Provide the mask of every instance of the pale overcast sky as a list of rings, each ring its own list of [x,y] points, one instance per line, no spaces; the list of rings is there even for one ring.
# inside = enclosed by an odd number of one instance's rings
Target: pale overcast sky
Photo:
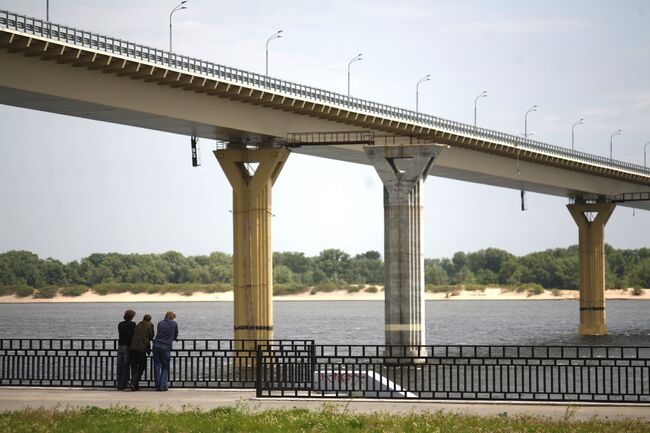
[[[610,134],[620,127],[624,135],[615,138],[614,155],[616,159],[643,164],[643,146],[650,138],[650,1],[454,1],[378,0],[282,1],[227,1],[189,0],[189,9],[174,14],[174,47],[176,52],[263,73],[265,38],[282,28],[285,36],[271,43],[270,75],[345,93],[347,62],[361,51],[365,59],[352,67],[352,94],[358,97],[413,109],[416,80],[429,73],[433,79],[420,87],[420,111],[471,124],[474,96],[487,89],[490,97],[479,101],[479,125],[516,134],[523,132],[524,111],[536,103],[541,109],[529,116],[529,127],[540,141],[570,147],[571,124],[583,116],[586,123],[576,129],[576,149],[608,156]],[[212,153],[215,143],[202,140],[202,167],[191,168],[188,137],[15,108],[0,105],[0,251],[22,249],[67,261],[96,252],[146,253],[176,250],[188,255],[232,250],[231,190]],[[372,249],[383,251],[382,186],[373,168],[292,154],[274,188],[273,248],[277,251],[300,251],[313,255],[326,248],[340,248],[354,254]],[[528,212],[519,211],[519,192],[433,177],[424,184],[424,256],[443,257],[494,246],[519,254],[578,243],[578,233],[562,198],[528,194]],[[178,2],[165,0],[50,0],[51,21],[158,47],[168,47],[168,13]],[[618,248],[650,247],[650,213],[618,207],[606,228],[606,241]],[[0,0],[0,8],[36,17],[45,17],[45,0]]]

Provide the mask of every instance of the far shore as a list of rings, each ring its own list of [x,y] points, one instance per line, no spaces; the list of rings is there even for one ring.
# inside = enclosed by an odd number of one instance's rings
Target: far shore
[[[233,292],[211,293],[197,292],[189,296],[176,293],[152,294],[139,293],[135,294],[129,292],[101,295],[90,291],[75,297],[58,295],[52,298],[40,299],[27,297],[7,296],[0,296],[0,304],[21,303],[88,303],[111,302],[233,302]],[[497,287],[489,287],[482,291],[471,291],[463,290],[452,296],[448,293],[425,293],[425,300],[453,301],[476,300],[528,300],[532,301],[543,300],[578,300],[578,292],[569,290],[551,291],[545,290],[542,294],[535,295],[525,292],[508,291]],[[384,290],[373,293],[363,291],[351,293],[343,290],[328,292],[318,292],[312,295],[308,292],[290,295],[274,296],[274,301],[384,301]],[[606,300],[650,300],[650,290],[646,290],[640,295],[633,295],[632,290],[620,290],[606,290]]]

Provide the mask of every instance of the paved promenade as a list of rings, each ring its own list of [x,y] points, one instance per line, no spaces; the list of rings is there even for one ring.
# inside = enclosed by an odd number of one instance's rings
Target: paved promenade
[[[270,399],[256,399],[253,391],[241,390],[196,390],[174,389],[167,392],[142,391],[138,392],[109,390],[62,388],[24,388],[0,387],[0,411],[19,410],[28,407],[57,408],[95,406],[105,408],[124,406],[148,410],[195,408],[206,410],[226,406],[247,408],[251,410],[287,409],[296,407],[317,410],[321,409],[324,404],[333,405],[340,411],[363,413],[373,412],[404,413],[446,411],[458,413],[478,415],[496,415],[506,413],[509,417],[522,414],[557,418],[588,419],[594,417],[605,419],[638,418],[650,419],[650,405],[621,405],[587,404],[573,405],[569,404],[525,403],[473,403],[425,401],[363,400]]]

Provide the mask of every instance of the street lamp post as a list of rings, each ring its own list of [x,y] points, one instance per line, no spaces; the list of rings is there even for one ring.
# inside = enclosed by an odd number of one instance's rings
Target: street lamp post
[[[525,123],[524,134],[524,138],[527,139],[529,135],[528,133],[527,122],[527,118],[529,113],[535,111],[537,111],[538,107],[538,105],[534,105],[526,111],[525,116]]]
[[[362,57],[363,53],[359,53],[359,54],[349,61],[347,69],[347,92],[348,98],[350,95],[350,68],[352,64],[352,63],[363,60]]]
[[[622,135],[622,131],[623,130],[619,129],[610,135],[610,159],[613,159],[613,154],[612,150],[613,146],[613,137],[618,135]]]
[[[474,103],[474,125],[475,129],[477,125],[477,103],[479,99],[484,98],[488,96],[488,92],[486,91],[484,91],[476,97]]]
[[[51,21],[49,19],[49,0],[46,0],[46,20],[47,22]]]
[[[528,135],[527,119],[529,112],[537,111],[538,105],[535,104],[530,108],[526,111],[524,118],[524,138],[528,140],[529,134]],[[527,209],[525,190],[521,188],[520,193],[521,207],[521,211],[526,211]],[[519,158],[519,153],[517,153],[517,171],[520,175]]]
[[[419,85],[424,82],[426,81],[430,81],[430,74],[428,74],[422,78],[417,82],[416,87],[416,113],[419,113]]]
[[[170,13],[169,20],[169,51],[171,54],[172,50],[172,17],[174,13],[180,10],[186,9],[188,8],[184,5],[190,0],[184,0],[180,3],[175,7],[174,7]]]
[[[281,32],[282,34],[283,30],[279,30],[269,37],[266,42],[266,47],[265,68],[265,74],[268,78],[268,68],[269,48],[269,44],[273,39],[277,39],[282,37]]]
[[[644,145],[644,167],[647,168],[646,156],[647,152],[647,148],[650,143],[650,141]]]
[[[572,125],[572,132],[571,136],[572,150],[575,150],[574,139],[574,135],[575,127],[584,123],[584,119],[582,118],[579,119],[579,120]]]

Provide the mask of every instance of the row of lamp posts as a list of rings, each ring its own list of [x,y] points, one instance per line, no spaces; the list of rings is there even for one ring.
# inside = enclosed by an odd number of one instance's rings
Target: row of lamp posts
[[[188,8],[186,5],[189,0],[183,0],[171,10],[169,17],[169,52],[172,53],[172,18],[174,13]],[[265,77],[269,74],[268,68],[269,60],[269,45],[271,41],[282,37],[283,30],[279,30],[268,38],[266,42],[265,63]],[[359,53],[349,61],[347,68],[347,95],[350,96],[350,69],[352,64],[362,60],[363,53]],[[427,74],[416,82],[416,100],[415,107],[416,115],[419,115],[419,87],[423,82],[431,80],[431,75]],[[525,112],[524,121],[524,138],[529,138],[533,133],[528,134],[528,114],[538,109],[538,105],[534,105]],[[474,127],[477,128],[477,104],[479,100],[488,96],[488,92],[483,90],[474,100]],[[584,124],[584,119],[581,118],[573,124],[571,132],[571,149],[575,151],[575,127]],[[610,135],[610,159],[613,159],[613,137],[621,135],[623,130],[619,129]],[[647,150],[650,140],[644,146],[644,167],[647,167]],[[49,0],[46,0],[46,21],[50,22],[49,5]]]

